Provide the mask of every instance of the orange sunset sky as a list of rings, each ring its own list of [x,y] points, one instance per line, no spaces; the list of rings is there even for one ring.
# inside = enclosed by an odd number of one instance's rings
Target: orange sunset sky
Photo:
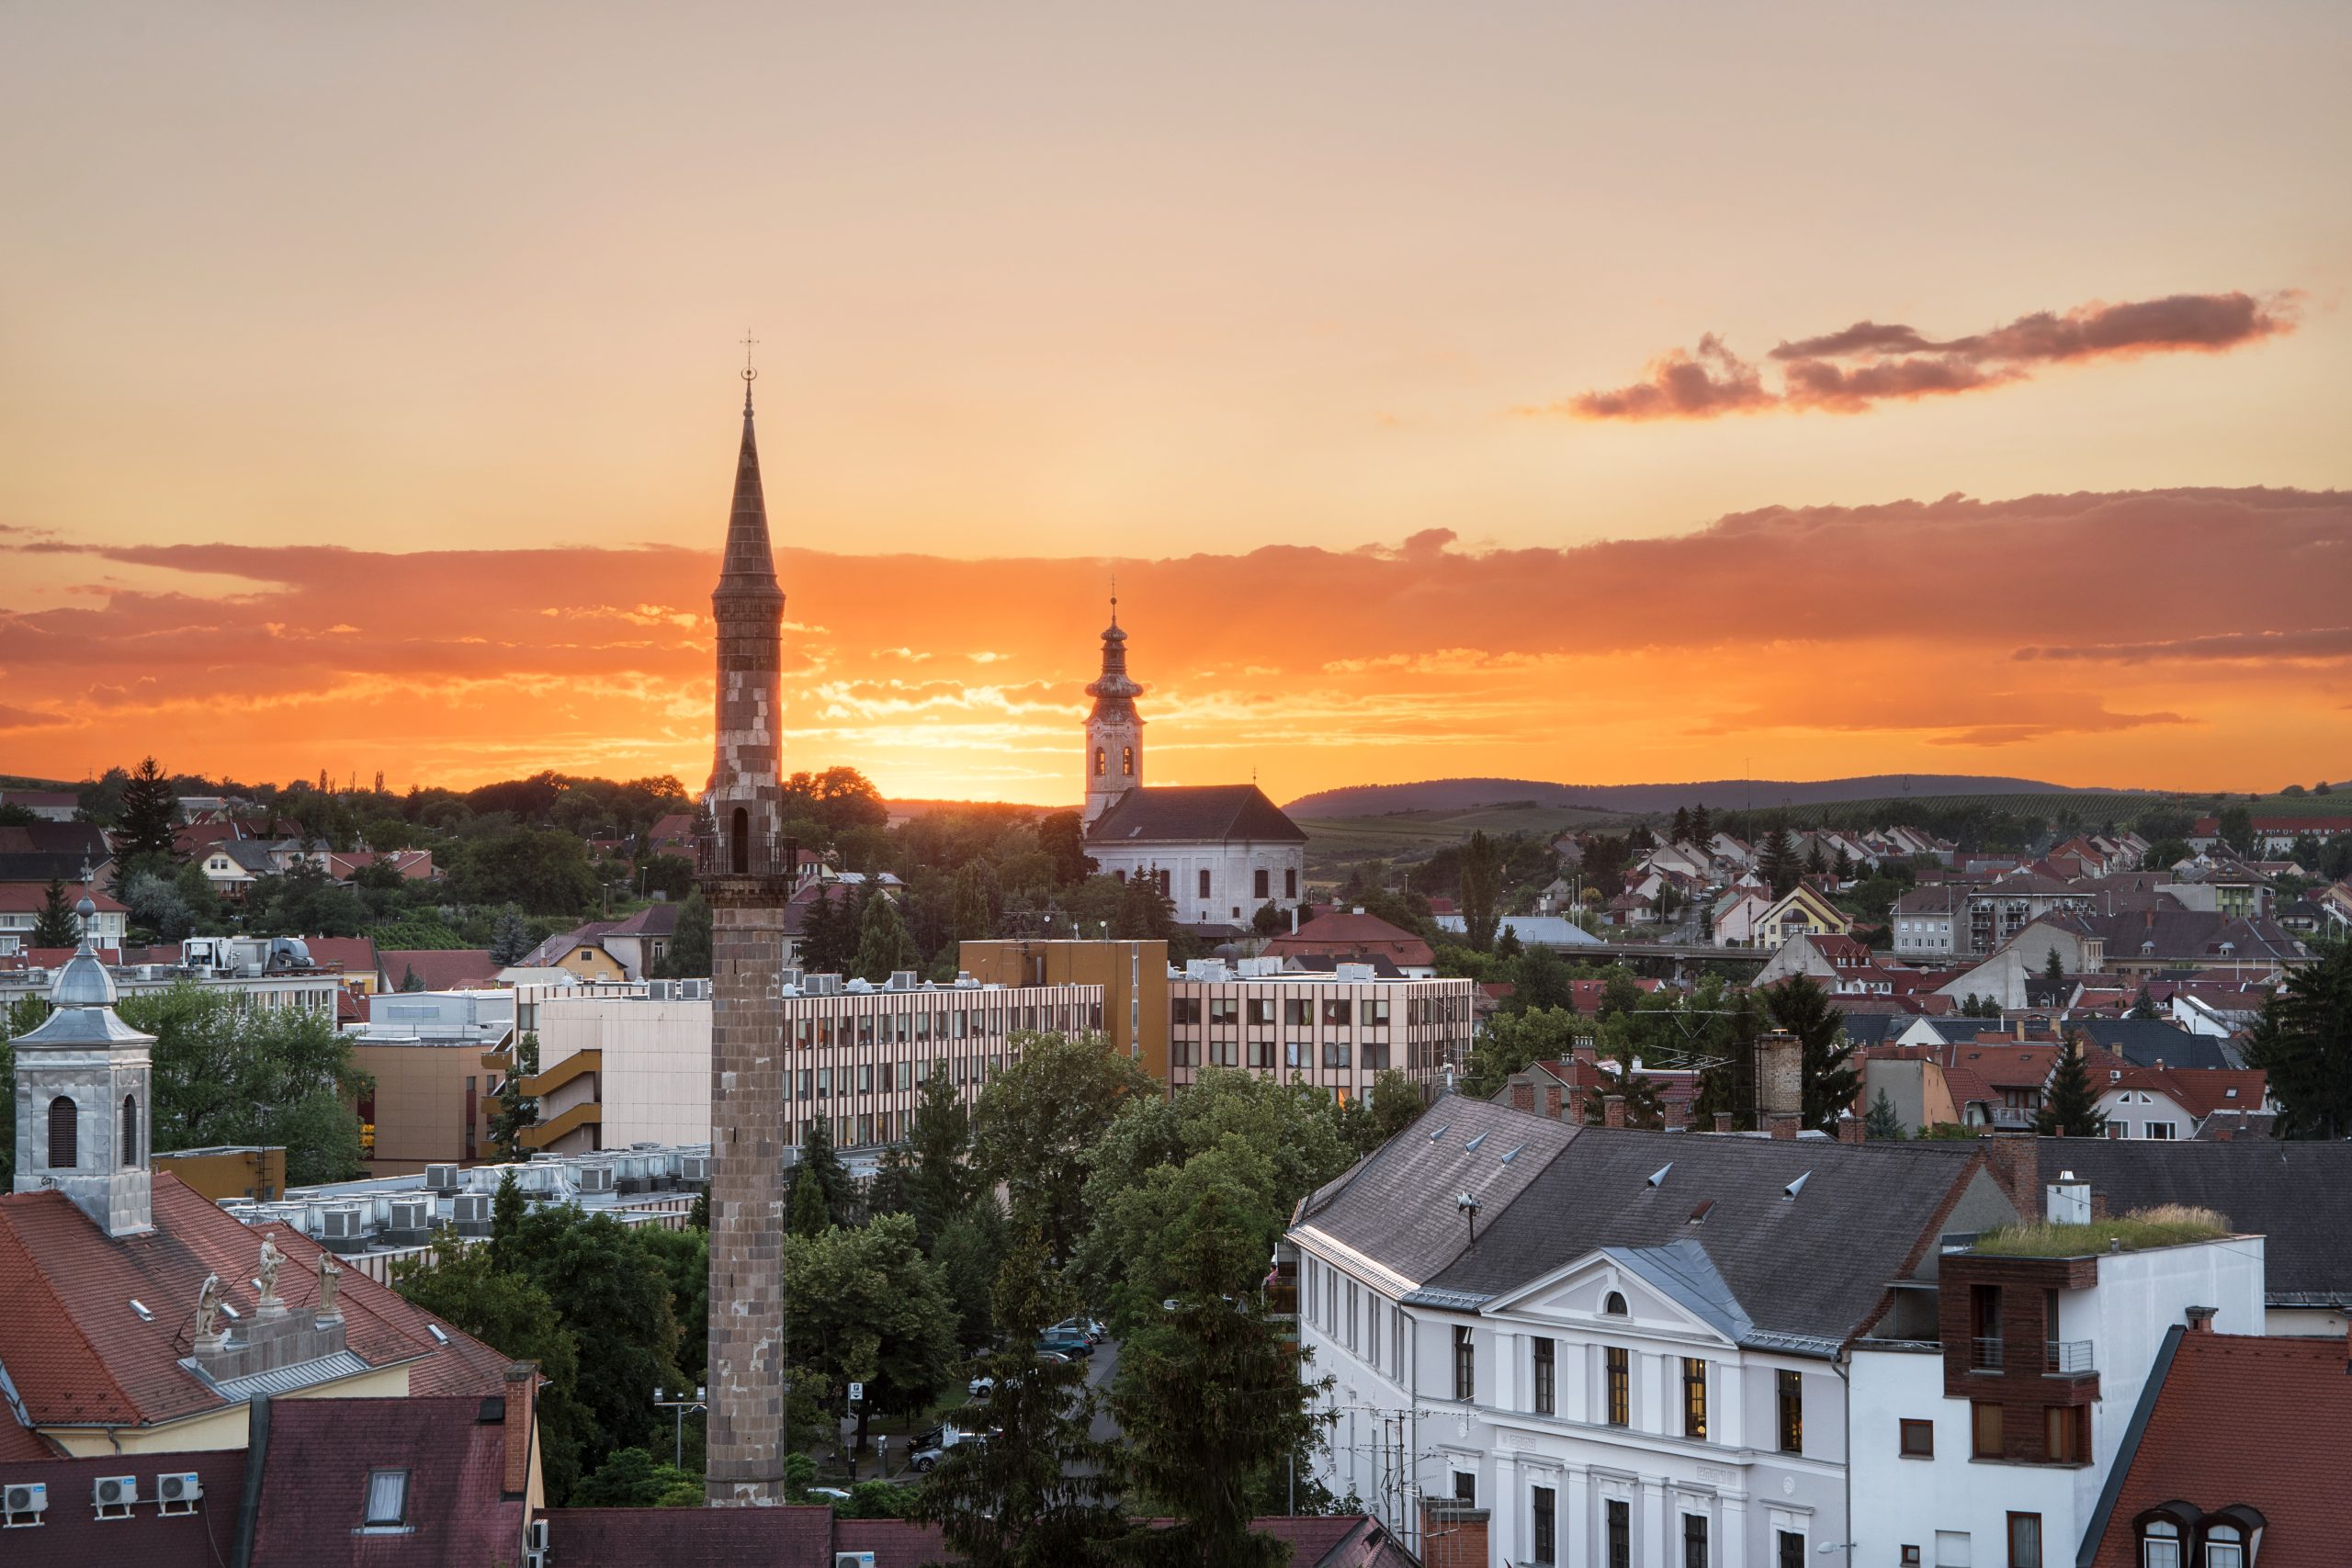
[[[0,8],[0,771],[71,778],[148,753],[190,773],[466,784],[543,768],[702,781],[709,764],[709,592],[732,473],[745,326],[760,340],[759,433],[788,617],[786,714],[792,766],[856,765],[892,795],[1075,801],[1079,720],[1115,572],[1158,783],[1259,779],[1277,799],[1338,784],[1482,773],[1590,783],[1912,772],[2014,773],[2079,784],[2256,788],[2352,773],[2352,20],[2341,4],[984,6],[110,5]]]

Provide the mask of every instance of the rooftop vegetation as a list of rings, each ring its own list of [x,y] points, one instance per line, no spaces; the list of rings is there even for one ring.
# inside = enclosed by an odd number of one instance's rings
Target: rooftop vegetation
[[[2073,1257],[2111,1251],[2119,1241],[2122,1251],[2134,1251],[2218,1238],[2232,1234],[2226,1217],[2210,1209],[2165,1204],[2084,1224],[2040,1223],[2006,1227],[1980,1234],[1973,1249],[1981,1254],[2030,1257]]]

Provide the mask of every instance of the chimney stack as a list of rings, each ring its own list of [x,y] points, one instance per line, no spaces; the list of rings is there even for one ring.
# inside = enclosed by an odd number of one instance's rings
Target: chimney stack
[[[1838,1143],[1859,1145],[1866,1142],[1865,1127],[1861,1119],[1853,1116],[1849,1113],[1841,1117],[1837,1124],[1837,1136]]]
[[[2212,1323],[2218,1309],[2212,1306],[2192,1305],[2186,1309],[2185,1315],[2188,1332],[2197,1334],[2211,1334]]]
[[[1802,1082],[1802,1046],[1793,1034],[1775,1030],[1761,1036],[1756,1045],[1756,1087],[1758,1113],[1765,1115],[1777,1112],[1801,1113],[1803,1105]]]
[[[1767,1113],[1764,1119],[1770,1137],[1776,1140],[1794,1140],[1800,1132],[1801,1117],[1798,1112],[1775,1111]]]
[[[1544,1114],[1550,1119],[1556,1121],[1563,1119],[1563,1089],[1559,1081],[1547,1077],[1547,1081],[1544,1086]]]
[[[1734,1118],[1732,1113],[1725,1111],[1717,1111],[1713,1113],[1713,1131],[1717,1134],[1730,1134],[1734,1129]]]
[[[1668,1098],[1663,1100],[1663,1124],[1668,1131],[1686,1131],[1688,1123],[1687,1106],[1680,1100]]]
[[[505,1369],[503,1386],[503,1462],[502,1491],[508,1497],[525,1497],[528,1494],[536,1440],[535,1406],[538,1370],[536,1362],[513,1362]]]
[[[1626,1126],[1626,1114],[1625,1097],[1622,1094],[1603,1095],[1603,1126],[1621,1129]]]
[[[1995,1132],[1984,1140],[1988,1169],[2022,1220],[2030,1224],[2043,1213],[2042,1194],[2039,1178],[2037,1136],[2030,1132]]]
[[[1511,1107],[1517,1111],[1532,1113],[1535,1102],[1533,1082],[1513,1081],[1510,1089]]]

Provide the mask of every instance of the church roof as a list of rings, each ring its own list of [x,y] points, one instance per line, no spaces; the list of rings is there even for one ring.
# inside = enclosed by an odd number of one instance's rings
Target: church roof
[[[1254,784],[1136,787],[1125,793],[1088,830],[1087,842],[1107,845],[1135,842],[1306,841],[1306,834]]]

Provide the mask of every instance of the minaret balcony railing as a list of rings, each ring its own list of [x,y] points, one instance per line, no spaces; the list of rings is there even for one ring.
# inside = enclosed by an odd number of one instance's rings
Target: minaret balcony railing
[[[796,876],[801,858],[797,840],[788,836],[754,833],[739,836],[723,833],[697,834],[695,842],[696,874],[706,875]]]

